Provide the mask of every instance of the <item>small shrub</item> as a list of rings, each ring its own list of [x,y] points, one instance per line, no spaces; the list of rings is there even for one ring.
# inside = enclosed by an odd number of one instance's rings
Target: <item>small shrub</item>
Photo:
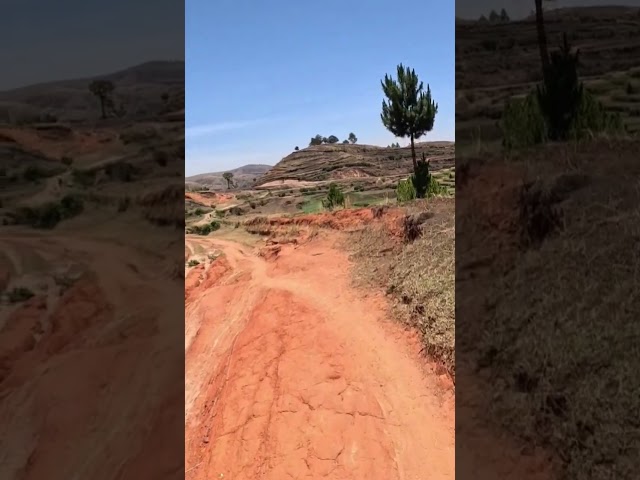
[[[503,147],[507,149],[523,148],[542,143],[546,140],[546,129],[545,122],[536,97],[532,93],[523,99],[507,100],[500,125],[503,135]]]
[[[251,209],[256,209],[257,206],[255,202],[251,201],[250,203],[249,201],[249,205]]]
[[[58,203],[49,203],[36,207],[23,207],[12,213],[14,223],[30,225],[35,228],[48,229],[52,229],[61,221],[74,217],[83,211],[84,205],[80,198],[73,195],[67,195]]]
[[[332,183],[329,187],[329,190],[326,198],[322,201],[322,205],[326,208],[332,209],[340,205],[344,207],[345,203],[344,195],[336,184]]]
[[[25,287],[15,287],[7,293],[7,298],[9,302],[13,304],[23,302],[28,300],[34,296],[34,293],[29,289]]]
[[[198,260],[192,259],[190,261],[189,259],[188,266],[190,267],[194,267],[200,264],[200,262]]]
[[[413,182],[410,177],[409,179],[399,181],[396,190],[397,201],[400,203],[410,201],[416,199],[416,192],[415,187]]]
[[[220,218],[224,218],[225,216],[225,212],[221,210],[216,210],[215,213],[216,217]]]
[[[210,224],[192,226],[187,233],[191,233],[203,236],[207,236],[212,232],[218,230],[221,226],[220,222],[214,220]]]
[[[198,208],[195,209],[194,214],[198,216],[201,216],[205,214],[205,211],[203,209],[198,207]]]

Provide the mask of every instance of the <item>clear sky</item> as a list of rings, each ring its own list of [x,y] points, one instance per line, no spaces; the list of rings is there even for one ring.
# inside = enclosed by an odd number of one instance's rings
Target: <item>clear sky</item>
[[[402,63],[415,69],[421,80],[430,85],[434,99],[440,105],[433,131],[420,140],[454,140],[455,74],[454,2],[450,0],[406,0],[401,3],[391,0],[326,0],[321,3],[297,0],[186,0],[186,175],[221,171],[252,163],[274,164],[293,151],[295,146],[306,147],[314,134],[335,135],[343,141],[352,130],[363,144],[387,145],[396,139],[384,129],[379,116],[383,97],[380,81],[386,73],[395,73],[397,64]],[[408,141],[400,139],[402,146]]]
[[[184,0],[178,0],[79,0],[4,0],[2,4],[1,26],[0,63],[3,67],[0,79],[0,91],[31,84],[85,77],[110,73],[153,60],[184,60],[185,37],[184,30]]]

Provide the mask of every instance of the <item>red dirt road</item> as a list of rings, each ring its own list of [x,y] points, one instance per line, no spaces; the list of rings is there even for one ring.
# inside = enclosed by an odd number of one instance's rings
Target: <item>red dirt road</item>
[[[333,247],[329,240],[318,239],[298,247],[284,246],[277,258],[266,261],[246,246],[216,239],[187,237],[188,251],[221,251],[225,254],[211,263],[198,265],[187,273],[185,344],[186,367],[185,405],[186,479],[263,479],[420,480],[454,478],[454,416],[453,393],[442,388],[433,374],[428,373],[418,354],[419,347],[412,337],[387,317],[384,298],[376,294],[365,296],[351,286],[346,255]]]

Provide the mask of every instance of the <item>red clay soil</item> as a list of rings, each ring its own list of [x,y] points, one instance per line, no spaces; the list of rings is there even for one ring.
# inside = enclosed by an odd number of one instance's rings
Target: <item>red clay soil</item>
[[[345,231],[359,228],[372,223],[374,220],[374,209],[370,208],[363,208],[359,209],[347,209],[330,212],[302,215],[298,215],[291,217],[276,216],[270,217],[257,217],[245,223],[249,225],[263,222],[273,226],[286,226],[290,225],[319,227]],[[394,225],[401,221],[405,214],[402,209],[396,208],[389,208],[384,210],[383,221],[389,225]]]
[[[247,247],[217,238],[187,238],[187,242],[210,250],[223,251],[227,264],[222,270],[207,267],[197,272],[198,281],[190,282],[186,292],[185,476],[189,480],[222,479],[245,480],[319,479],[414,480],[454,478],[454,392],[442,384],[420,356],[417,338],[389,319],[384,297],[376,293],[365,294],[351,287],[348,257],[335,247],[336,239],[317,238],[300,246],[282,245],[278,252],[266,260]]]
[[[185,200],[189,200],[193,202],[204,206],[213,207],[220,204],[229,202],[234,199],[232,195],[215,193],[216,192],[204,192],[200,193],[192,192],[185,192]]]
[[[158,281],[157,259],[107,241],[97,241],[48,232],[46,240],[37,233],[16,234],[12,239],[8,233],[0,240],[1,250],[11,253],[17,275],[35,258],[52,259],[80,258],[88,270],[60,296],[36,296],[11,310],[0,310],[0,423],[7,434],[0,437],[0,478],[63,480],[76,477],[96,480],[153,478],[169,480],[182,474],[183,462],[170,453],[174,446],[164,440],[180,434],[181,418],[174,415],[183,405],[182,388],[176,388],[175,380],[182,377],[181,350],[171,350],[171,340],[182,327],[174,321],[182,315],[157,299],[169,297],[179,280]],[[132,311],[117,306],[133,304],[138,308]],[[114,257],[127,259],[127,264],[112,261]],[[152,271],[154,283],[147,280]]]

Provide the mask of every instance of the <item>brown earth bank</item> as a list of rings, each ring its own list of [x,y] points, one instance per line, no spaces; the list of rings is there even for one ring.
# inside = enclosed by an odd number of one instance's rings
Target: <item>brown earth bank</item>
[[[339,235],[321,233],[299,244],[277,244],[273,254],[261,257],[256,250],[243,244],[213,237],[186,237],[189,252],[222,252],[216,259],[187,270],[185,345],[186,366],[185,405],[186,478],[281,479],[287,478],[370,479],[397,479],[454,478],[454,399],[450,384],[443,383],[420,354],[419,337],[390,320],[390,312],[383,295],[375,291],[367,293],[353,287],[348,256],[339,247]]]
[[[28,287],[34,296],[20,303],[9,303],[4,297],[0,310],[0,422],[6,435],[0,440],[0,477],[22,479],[48,478],[61,480],[78,476],[97,479],[128,478],[176,478],[183,470],[182,460],[171,453],[174,446],[159,439],[180,436],[181,418],[182,390],[174,385],[182,376],[182,352],[170,343],[181,328],[174,320],[181,315],[180,305],[157,300],[170,298],[182,281],[160,255],[148,251],[142,246],[123,245],[116,239],[80,236],[77,231],[41,232],[5,227],[0,242],[0,270],[4,271],[10,286]],[[149,229],[150,242],[156,242],[157,251],[166,251],[172,239],[156,229]]]

